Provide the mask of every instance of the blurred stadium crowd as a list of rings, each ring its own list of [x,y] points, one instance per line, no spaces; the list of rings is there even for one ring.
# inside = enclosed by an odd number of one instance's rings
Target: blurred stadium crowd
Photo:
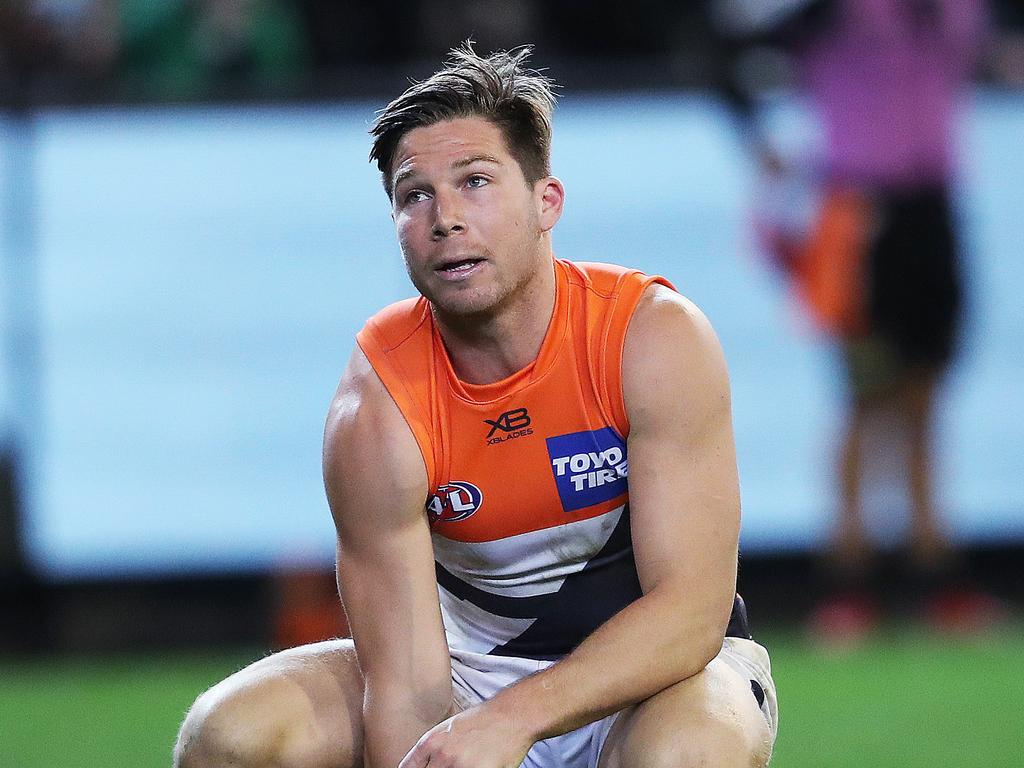
[[[567,90],[587,88],[699,87],[719,83],[729,50],[705,1],[642,0],[630,3],[571,0],[388,0],[373,2],[322,0],[5,0],[0,6],[0,104],[21,104],[322,99],[393,90],[410,73],[428,73],[444,52],[471,32],[484,50],[530,43],[538,45],[538,61],[552,68]],[[992,4],[994,34],[980,75],[993,83],[1024,85],[1024,1],[996,0]]]

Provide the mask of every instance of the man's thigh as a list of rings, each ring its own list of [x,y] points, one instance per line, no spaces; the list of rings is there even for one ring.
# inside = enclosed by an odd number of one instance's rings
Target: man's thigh
[[[176,764],[202,766],[222,764],[293,766],[297,768],[354,768],[362,763],[362,679],[351,640],[333,640],[290,649],[265,657],[225,679],[197,699],[183,726],[176,752]]]
[[[768,668],[756,670],[757,664],[731,650],[734,643],[750,641],[730,641],[722,652],[701,672],[622,712],[612,727],[602,749],[598,768],[627,768],[711,766],[725,768],[767,765],[774,741],[775,695]],[[752,680],[756,682],[756,691],[752,689]]]

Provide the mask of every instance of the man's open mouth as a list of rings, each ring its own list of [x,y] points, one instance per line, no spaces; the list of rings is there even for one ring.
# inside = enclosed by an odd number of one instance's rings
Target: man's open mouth
[[[469,258],[452,262],[439,267],[437,271],[448,273],[457,273],[461,271],[467,271],[477,264],[481,263],[484,259],[474,258]]]

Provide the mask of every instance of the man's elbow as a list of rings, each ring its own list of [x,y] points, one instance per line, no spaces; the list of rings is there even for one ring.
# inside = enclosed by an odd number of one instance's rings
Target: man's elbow
[[[689,610],[679,611],[680,631],[681,636],[677,646],[683,657],[680,662],[687,675],[694,674],[704,669],[721,651],[729,619],[729,610],[724,613],[716,606],[694,606]]]
[[[702,670],[721,652],[724,638],[724,628],[716,624],[703,627],[697,635],[693,645],[694,649],[693,659],[694,673]]]

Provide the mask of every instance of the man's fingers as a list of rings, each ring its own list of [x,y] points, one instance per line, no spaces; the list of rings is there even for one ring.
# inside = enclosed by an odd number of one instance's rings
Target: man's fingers
[[[424,737],[410,750],[400,763],[398,768],[425,768],[429,760],[429,752],[425,745],[426,738]]]
[[[418,754],[418,749],[414,747],[403,759],[397,768],[423,768],[426,764],[425,760],[421,759]]]

